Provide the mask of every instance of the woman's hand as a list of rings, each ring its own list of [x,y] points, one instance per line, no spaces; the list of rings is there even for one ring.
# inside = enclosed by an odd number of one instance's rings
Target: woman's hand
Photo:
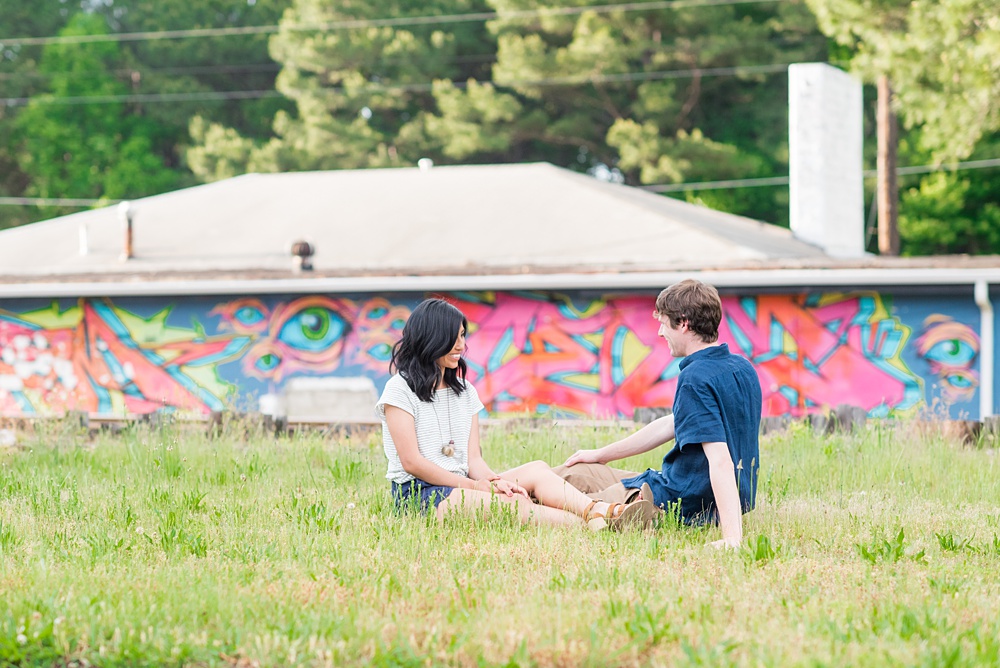
[[[495,493],[509,497],[520,495],[526,498],[530,498],[527,491],[521,486],[497,476],[491,479],[481,479],[475,482],[475,488],[484,491]]]
[[[525,488],[513,482],[500,478],[490,481],[498,494],[504,494],[509,497],[520,495],[526,498],[530,498],[528,493]]]

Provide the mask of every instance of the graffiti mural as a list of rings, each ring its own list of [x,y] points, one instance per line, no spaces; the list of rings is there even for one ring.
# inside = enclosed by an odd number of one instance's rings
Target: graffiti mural
[[[798,416],[843,403],[863,407],[873,416],[885,415],[892,409],[903,411],[917,407],[923,400],[922,379],[911,372],[900,359],[911,330],[890,314],[879,295],[842,295],[834,293],[807,297],[769,296],[724,300],[724,316],[719,337],[755,364],[762,386],[765,414]]]
[[[353,294],[222,298],[188,297],[170,299],[66,300],[45,304],[12,301],[0,304],[0,414],[33,414],[77,410],[106,414],[145,413],[160,410],[203,412],[220,410],[264,393],[278,392],[289,379],[302,376],[368,376],[380,388],[388,378],[390,354],[412,309],[424,296],[411,294],[365,295]],[[978,334],[967,324],[975,305],[898,299],[878,293],[725,296],[720,339],[753,362],[760,376],[766,415],[802,415],[845,403],[861,406],[873,417],[925,408],[931,386],[953,405],[966,408],[978,392]],[[463,309],[470,322],[468,361],[471,376],[490,414],[524,413],[562,417],[630,417],[636,407],[671,406],[679,365],[656,335],[657,325],[651,314],[656,292],[609,294],[574,292],[458,292],[441,295]]]
[[[269,307],[257,299],[241,299],[217,306],[211,313],[222,317],[220,328],[254,341],[242,361],[244,372],[254,378],[279,381],[284,377],[298,372],[313,375],[330,374],[340,367],[357,365],[376,375],[384,375],[391,355],[392,346],[399,337],[409,313],[409,307],[394,305],[382,298],[372,298],[360,303],[353,300],[311,296]]]
[[[944,397],[949,402],[967,401],[971,400],[979,383],[978,373],[972,368],[979,352],[979,337],[971,327],[955,321],[950,317],[942,314],[932,314],[925,319],[920,337],[916,341],[916,348],[921,357],[926,360],[932,373],[936,375]]]
[[[470,322],[468,361],[473,381],[487,409],[497,413],[524,412],[562,416],[605,416],[632,415],[635,407],[671,405],[677,370],[666,346],[657,342],[655,321],[651,317],[651,298],[634,296],[575,300],[563,295],[549,296],[518,293],[493,293],[477,296],[462,294],[449,296],[466,315]]]
[[[244,338],[205,336],[195,330],[170,327],[165,323],[169,308],[145,320],[106,301],[83,301],[63,311],[57,305],[20,314],[0,310],[0,412],[31,414],[63,410],[81,410],[106,414],[147,413],[166,408],[203,412],[223,409],[223,399],[235,387],[220,380],[214,371],[217,364],[239,357],[248,340]]]

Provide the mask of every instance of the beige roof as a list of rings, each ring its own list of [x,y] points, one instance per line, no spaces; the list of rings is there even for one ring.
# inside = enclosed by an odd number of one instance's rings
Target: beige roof
[[[827,257],[817,248],[794,238],[789,230],[608,182],[543,163],[527,164],[337,171],[248,175],[133,201],[135,258],[122,262],[123,233],[116,206],[83,212],[0,232],[0,276],[10,280],[83,279],[110,275],[213,275],[272,276],[291,271],[290,244],[304,238],[316,247],[315,275],[391,275],[395,274],[548,272],[570,268],[586,271],[674,270],[810,261]],[[87,254],[81,255],[81,234],[86,235]]]

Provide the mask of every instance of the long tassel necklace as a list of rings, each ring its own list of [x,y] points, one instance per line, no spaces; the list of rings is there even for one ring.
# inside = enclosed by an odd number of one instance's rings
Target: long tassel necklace
[[[449,439],[441,448],[441,453],[447,457],[453,456],[455,452],[455,443],[453,435],[453,429],[450,411],[450,401],[446,399],[446,406],[448,426],[448,435]],[[436,405],[433,401],[432,405],[439,427],[439,432],[443,437],[444,431]],[[448,389],[446,387],[445,392],[447,396]]]

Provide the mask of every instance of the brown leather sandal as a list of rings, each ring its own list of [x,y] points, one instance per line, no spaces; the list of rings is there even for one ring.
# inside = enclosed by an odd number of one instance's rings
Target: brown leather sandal
[[[612,530],[621,531],[636,529],[648,529],[652,527],[655,518],[659,512],[651,501],[643,499],[634,501],[623,507],[621,511],[607,520],[608,525]]]
[[[589,528],[594,531],[599,531],[608,528],[616,518],[624,512],[625,505],[620,503],[609,503],[608,507],[604,514],[592,514],[593,506],[601,501],[594,499],[586,508],[583,515],[584,520]]]

